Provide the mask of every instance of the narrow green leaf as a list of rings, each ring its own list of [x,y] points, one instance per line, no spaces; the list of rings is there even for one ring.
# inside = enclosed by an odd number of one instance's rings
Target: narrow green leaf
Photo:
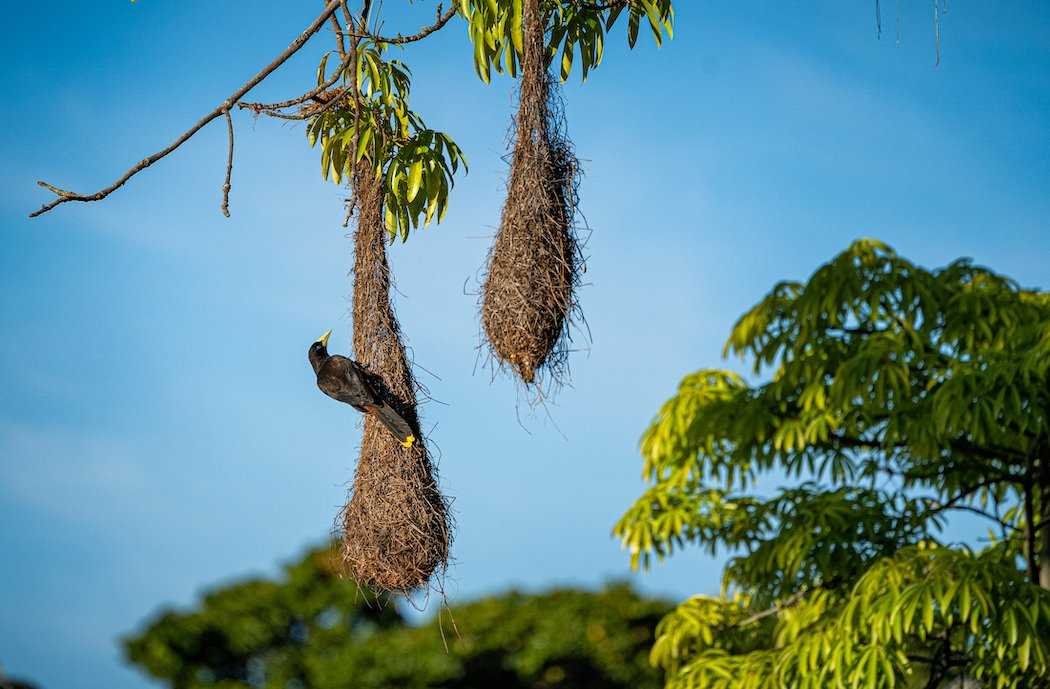
[[[423,165],[422,160],[418,160],[411,165],[408,176],[407,200],[410,202],[414,200],[420,188],[422,179]]]

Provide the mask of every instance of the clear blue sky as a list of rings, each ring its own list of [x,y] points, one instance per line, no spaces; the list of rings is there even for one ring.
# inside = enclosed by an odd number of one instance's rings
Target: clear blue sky
[[[873,2],[679,2],[677,38],[658,52],[646,38],[632,55],[619,33],[589,83],[565,88],[570,131],[586,169],[582,206],[592,227],[583,303],[595,342],[573,360],[574,387],[562,393],[550,413],[567,438],[542,416],[517,421],[514,385],[474,370],[478,330],[472,286],[498,219],[506,167],[501,160],[514,92],[505,78],[486,87],[473,76],[466,33],[457,24],[406,56],[415,70],[415,104],[433,126],[454,134],[471,159],[471,174],[458,182],[446,223],[390,250],[399,286],[398,312],[416,360],[441,378],[419,375],[441,401],[424,409],[459,524],[448,588],[455,600],[518,585],[585,584],[629,575],[626,558],[608,532],[641,487],[636,439],[685,372],[719,363],[721,344],[733,320],[781,278],[802,278],[857,236],[877,236],[927,266],[969,255],[1031,286],[1050,286],[1050,5],[1032,0],[998,3],[956,0],[942,23],[943,60],[935,69],[931,3],[905,0],[901,47],[895,47],[893,3],[884,2],[884,35],[875,40]],[[226,135],[220,121],[102,204],[64,206],[36,221],[25,216],[46,199],[36,178],[85,192],[106,184],[134,161],[168,142],[283,49],[319,9],[319,2],[108,2],[13,3],[0,59],[3,250],[0,254],[0,664],[51,689],[132,689],[148,682],[121,663],[116,639],[164,604],[188,605],[203,586],[272,568],[328,534],[353,472],[359,433],[356,416],[318,393],[304,355],[311,340],[333,326],[333,350],[347,350],[350,247],[342,227],[341,189],[322,180],[301,128],[236,114],[238,139],[230,221],[218,214]],[[647,590],[680,597],[717,588],[719,562],[688,552],[637,581]],[[279,99],[303,91],[331,37],[323,35],[258,90],[257,97]],[[389,30],[409,30],[433,10],[387,0]]]

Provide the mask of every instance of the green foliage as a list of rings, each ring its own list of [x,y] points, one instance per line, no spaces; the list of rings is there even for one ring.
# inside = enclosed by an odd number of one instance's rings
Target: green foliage
[[[400,623],[400,616],[391,609],[367,605],[370,594],[360,592],[356,584],[340,577],[338,554],[326,548],[309,552],[302,560],[286,567],[281,581],[257,579],[242,582],[206,593],[197,611],[188,612],[162,611],[141,634],[124,639],[126,658],[174,689],[268,687],[304,686],[315,658],[332,652],[359,638]]]
[[[405,242],[412,231],[444,219],[455,174],[462,163],[465,172],[468,164],[461,150],[449,135],[428,128],[421,117],[409,107],[410,70],[402,61],[383,57],[390,45],[372,38],[363,38],[352,45],[351,58],[341,63],[338,74],[328,75],[329,53],[322,58],[316,74],[319,88],[335,76],[338,87],[325,94],[337,102],[315,107],[308,119],[307,135],[311,147],[320,144],[322,176],[339,184],[368,169],[382,182],[385,225],[392,239],[399,236]],[[672,35],[674,14],[671,0],[614,0],[594,3],[571,0],[547,1],[548,63],[559,58],[561,79],[567,80],[577,55],[583,78],[602,61],[606,33],[626,14],[628,44],[633,48],[643,22],[649,26],[658,45]],[[474,49],[474,62],[478,75],[488,83],[492,69],[516,76],[522,55],[522,0],[456,0],[459,12],[466,20]]]
[[[671,607],[662,602],[643,599],[625,585],[612,585],[597,593],[559,589],[536,595],[514,592],[443,610],[440,619],[418,627],[407,626],[395,609],[357,591],[356,585],[334,574],[330,551],[322,548],[287,568],[281,581],[255,580],[232,584],[205,595],[197,609],[189,612],[163,612],[136,636],[124,641],[128,659],[173,689],[394,689],[475,689],[482,686],[504,689],[657,689],[661,684],[659,672],[647,662],[655,626]]]
[[[626,10],[628,44],[633,49],[643,22],[647,23],[658,46],[673,35],[674,12],[671,0],[613,0],[609,2],[580,2],[576,0],[546,0],[545,6],[548,65],[557,61],[561,80],[566,81],[570,75],[574,61],[578,56],[582,80],[586,79],[590,71],[599,66],[603,57],[606,36]],[[458,0],[460,13],[468,21],[468,33],[474,47],[474,64],[477,75],[486,83],[490,82],[492,70],[516,77],[522,58],[522,0]]]
[[[626,586],[617,585],[596,594],[568,589],[533,595],[514,592],[454,608],[443,616],[440,629],[437,622],[418,628],[405,628],[379,634],[358,645],[347,646],[318,667],[317,687],[392,688],[406,689],[498,687],[502,689],[591,688],[657,689],[661,680],[646,659],[657,621],[669,609],[665,604],[641,599]],[[345,681],[348,668],[354,668],[354,682]]]
[[[1046,687],[1050,685],[1050,585],[1038,572],[1050,562],[1050,371],[1050,294],[1022,290],[1010,280],[964,260],[930,271],[910,263],[879,242],[864,239],[819,269],[806,283],[783,282],[736,323],[725,351],[753,358],[755,376],[771,369],[767,382],[752,385],[730,371],[706,370],[687,376],[642,437],[643,473],[651,485],[614,527],[636,566],[646,567],[689,544],[730,554],[720,596],[691,598],[661,622],[651,660],[668,672],[668,686],[676,689],[768,687],[939,687],[965,675],[992,687]],[[980,516],[990,527],[978,550],[939,539],[948,514],[961,511]],[[757,482],[793,481],[771,496],[757,492]]]
[[[383,184],[386,227],[392,238],[399,236],[406,241],[411,230],[443,220],[447,209],[449,192],[454,184],[454,176],[461,163],[466,171],[467,161],[457,144],[446,134],[427,128],[421,117],[409,108],[410,70],[401,60],[383,58],[387,45],[365,40],[358,46],[358,59],[347,65],[340,76],[343,90],[338,106],[321,110],[308,121],[307,133],[310,146],[320,143],[322,176],[338,183],[351,178],[358,167],[370,170]],[[318,86],[328,81],[326,55],[320,63],[317,74]]]

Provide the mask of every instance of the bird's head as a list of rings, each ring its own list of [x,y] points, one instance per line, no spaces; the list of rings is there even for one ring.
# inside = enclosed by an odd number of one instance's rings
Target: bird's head
[[[325,360],[327,360],[329,356],[327,349],[327,344],[332,332],[330,329],[310,346],[308,353],[308,357],[312,367],[316,373]]]

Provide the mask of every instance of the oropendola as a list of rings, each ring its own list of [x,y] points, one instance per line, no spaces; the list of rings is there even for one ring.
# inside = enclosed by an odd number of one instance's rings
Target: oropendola
[[[373,415],[407,448],[412,446],[415,440],[415,436],[411,426],[397,411],[384,401],[368,381],[365,371],[358,363],[344,356],[338,355],[328,355],[327,344],[332,331],[329,330],[310,346],[308,354],[309,361],[316,374],[318,387],[331,398],[350,405],[360,412]]]

